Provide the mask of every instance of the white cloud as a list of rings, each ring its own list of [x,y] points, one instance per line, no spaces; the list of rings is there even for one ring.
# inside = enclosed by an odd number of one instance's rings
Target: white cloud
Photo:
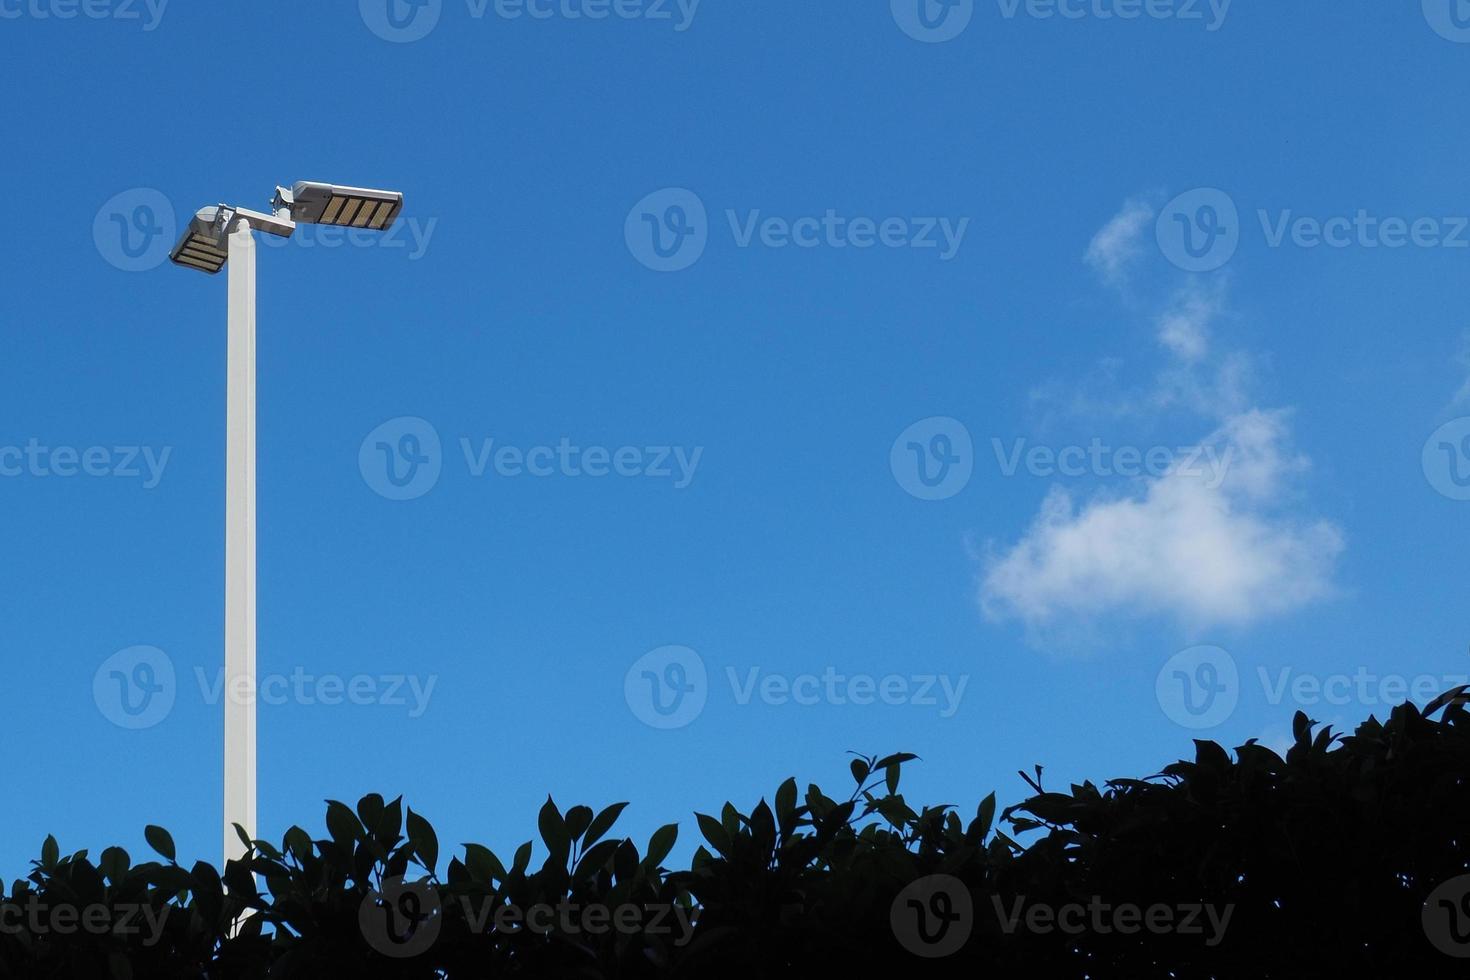
[[[1080,506],[1066,490],[1053,490],[1023,540],[991,564],[983,580],[981,598],[986,613],[996,619],[1019,618],[1029,626],[1044,628],[1059,618],[1089,619],[1111,613],[1173,616],[1195,627],[1246,623],[1291,610],[1332,593],[1331,573],[1344,544],[1341,532],[1328,522],[1296,519],[1276,512],[1285,484],[1307,464],[1289,449],[1284,414],[1252,411],[1229,420],[1206,441],[1230,460],[1225,482],[1212,490],[1208,472],[1195,472],[1181,465],[1126,496],[1098,498]]]
[[[1144,201],[1135,199],[1126,202],[1122,210],[1109,221],[1092,239],[1085,254],[1085,261],[1109,285],[1120,286],[1125,282],[1129,268],[1142,251],[1143,234],[1155,216],[1154,208]]]
[[[1226,462],[1223,476],[1181,455],[1164,475],[1143,478],[1084,499],[1055,487],[1018,543],[991,552],[980,585],[981,608],[993,620],[1021,620],[1035,636],[1087,636],[1106,616],[1167,617],[1197,629],[1220,625],[1243,625],[1291,611],[1334,594],[1333,575],[1345,542],[1341,529],[1299,505],[1309,460],[1292,447],[1288,410],[1266,410],[1252,404],[1253,357],[1239,352],[1217,353],[1213,334],[1226,309],[1223,279],[1208,288],[1196,278],[1166,304],[1153,320],[1166,363],[1147,390],[1096,395],[1073,390],[1072,408],[1089,407],[1084,418],[1155,422],[1196,416],[1213,429],[1198,445]],[[1125,272],[1151,208],[1131,201],[1092,241],[1086,261],[1114,285]],[[1111,388],[1118,363],[1110,358],[1099,370]]]

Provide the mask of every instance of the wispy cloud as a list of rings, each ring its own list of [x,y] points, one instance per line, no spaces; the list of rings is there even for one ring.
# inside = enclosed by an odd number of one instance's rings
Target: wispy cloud
[[[1110,220],[1091,240],[1084,257],[1087,264],[1110,286],[1120,287],[1125,284],[1131,267],[1143,251],[1144,234],[1156,215],[1153,206],[1141,199],[1127,201],[1121,211]]]

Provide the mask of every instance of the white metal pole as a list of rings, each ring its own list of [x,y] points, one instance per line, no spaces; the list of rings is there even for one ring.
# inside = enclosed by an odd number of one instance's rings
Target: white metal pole
[[[244,856],[245,850],[232,825],[240,824],[252,839],[257,838],[256,617],[256,250],[249,222],[237,220],[229,237],[227,359],[226,588],[225,614],[224,855],[226,861]]]

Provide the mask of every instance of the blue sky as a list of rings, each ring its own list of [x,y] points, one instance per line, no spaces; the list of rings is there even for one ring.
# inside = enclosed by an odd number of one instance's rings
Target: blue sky
[[[121,843],[143,854],[142,826],[167,824],[189,858],[217,859],[221,805],[225,284],[163,261],[180,222],[203,204],[265,207],[275,185],[305,179],[404,189],[408,202],[393,238],[353,242],[312,227],[259,251],[261,833],[321,827],[322,799],[403,793],[451,842],[478,840],[505,851],[532,835],[538,805],[634,801],[622,829],[639,837],[674,819],[693,843],[692,811],[753,802],[789,775],[846,789],[846,751],[920,753],[905,786],[924,803],[1020,800],[1018,770],[1040,762],[1054,782],[1151,773],[1204,738],[1282,740],[1295,710],[1344,724],[1470,673],[1464,617],[1470,459],[1466,151],[1470,10],[1426,4],[959,3],[636,2],[212,5],[113,0],[0,0],[0,49],[11,90],[0,107],[12,220],[1,223],[0,492],[7,818],[0,873],[20,876],[49,832],[71,849]]]

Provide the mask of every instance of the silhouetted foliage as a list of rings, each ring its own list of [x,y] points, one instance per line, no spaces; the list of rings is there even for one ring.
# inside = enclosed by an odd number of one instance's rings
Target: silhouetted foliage
[[[642,846],[610,834],[625,805],[561,810],[549,799],[538,816],[539,846],[522,844],[507,863],[485,846],[465,844],[439,878],[440,844],[430,823],[398,801],[370,795],[353,807],[330,801],[321,838],[293,826],[279,845],[248,840],[249,860],[230,863],[222,877],[209,864],[179,865],[170,835],[150,826],[146,839],[163,860],[137,864],[120,848],[64,855],[49,837],[30,876],[0,895],[0,978],[152,978],[817,977],[900,966],[903,975],[1073,978],[1463,977],[1470,942],[1470,883],[1440,888],[1470,873],[1470,720],[1459,687],[1423,711],[1408,704],[1342,738],[1297,714],[1294,744],[1284,758],[1252,741],[1230,754],[1213,742],[1197,741],[1195,760],[1175,763],[1156,776],[1046,790],[1040,767],[1025,775],[1032,796],[998,815],[993,793],[967,818],[950,805],[914,809],[898,790],[908,754],[853,759],[854,791],[839,800],[789,779],[752,809],[695,815],[700,844],[687,871],[664,868],[680,830],[669,824]],[[1426,916],[1444,917],[1445,935],[1431,938]]]

